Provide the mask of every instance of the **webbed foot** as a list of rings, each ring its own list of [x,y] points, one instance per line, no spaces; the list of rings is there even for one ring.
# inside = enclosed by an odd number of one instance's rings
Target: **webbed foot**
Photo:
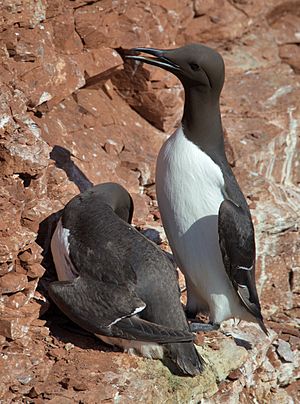
[[[190,331],[193,332],[208,332],[217,330],[220,328],[220,324],[206,323],[196,322],[192,322],[188,325],[190,326]]]

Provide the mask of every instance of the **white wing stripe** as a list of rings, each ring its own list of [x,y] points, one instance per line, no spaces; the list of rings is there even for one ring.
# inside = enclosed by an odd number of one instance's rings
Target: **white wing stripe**
[[[115,324],[121,320],[125,318],[131,317],[142,311],[146,306],[146,304],[143,305],[143,306],[136,308],[133,312],[128,315],[126,315],[116,319],[111,323],[106,327],[110,327]]]
[[[253,269],[253,265],[250,267],[239,266],[236,268],[248,271],[251,271]]]

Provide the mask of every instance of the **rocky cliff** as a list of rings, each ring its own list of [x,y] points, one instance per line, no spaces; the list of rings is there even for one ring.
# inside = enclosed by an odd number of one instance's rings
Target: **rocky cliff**
[[[267,0],[115,0],[7,0],[0,3],[0,321],[0,401],[4,403],[16,402],[41,403],[46,400],[53,403],[137,402],[174,403],[219,402],[228,403],[271,402],[289,403],[299,401],[300,250],[299,246],[300,200],[299,138],[300,130],[300,1]],[[215,333],[198,336],[199,349],[207,361],[206,373],[194,379],[175,377],[158,362],[135,358],[111,350],[89,336],[81,336],[64,328],[61,317],[49,304],[46,284],[55,277],[48,249],[52,230],[61,209],[70,198],[91,185],[109,180],[121,183],[133,194],[136,208],[134,222],[152,236],[163,235],[155,197],[154,174],[156,155],[162,143],[180,120],[183,97],[181,86],[171,74],[147,66],[123,64],[119,49],[136,46],[173,47],[190,42],[202,42],[220,51],[226,62],[226,81],[221,104],[228,156],[250,205],[255,224],[258,255],[257,281],[267,325],[273,330],[267,340],[253,325],[223,326],[227,334]]]

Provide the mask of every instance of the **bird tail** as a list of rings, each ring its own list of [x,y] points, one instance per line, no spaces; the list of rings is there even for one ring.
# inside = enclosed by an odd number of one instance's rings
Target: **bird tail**
[[[257,321],[260,327],[267,337],[268,335],[269,337],[269,332],[266,327],[265,325],[262,317],[258,317],[260,318],[257,318]]]
[[[173,373],[186,376],[196,376],[203,372],[204,366],[204,362],[203,358],[199,355],[193,343],[194,342],[186,342],[184,343],[180,343],[168,344],[164,345],[165,351],[164,361]]]

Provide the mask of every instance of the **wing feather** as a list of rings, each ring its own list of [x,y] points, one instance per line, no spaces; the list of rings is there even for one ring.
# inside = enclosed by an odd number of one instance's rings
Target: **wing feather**
[[[147,305],[131,291],[125,287],[112,285],[102,283],[93,279],[79,277],[71,281],[62,281],[52,282],[49,286],[49,294],[59,308],[73,321],[90,332],[95,334],[132,340],[149,341],[160,343],[185,342],[193,340],[193,334],[186,330],[177,330],[144,320],[136,316],[137,313],[142,312]]]
[[[267,330],[263,323],[263,319],[255,282],[255,247],[254,230],[250,214],[249,212],[238,206],[232,200],[225,199],[220,206],[219,213],[218,225],[220,249],[221,249],[223,260],[226,271],[242,303],[252,315],[256,317],[260,326],[265,333],[268,334]]]

